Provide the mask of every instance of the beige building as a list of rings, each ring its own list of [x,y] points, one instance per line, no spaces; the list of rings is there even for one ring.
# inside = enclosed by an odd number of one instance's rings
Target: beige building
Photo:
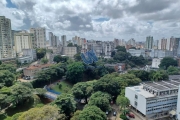
[[[39,71],[44,70],[49,68],[52,64],[45,64],[41,65],[36,65],[30,66],[27,68],[23,69],[23,72],[25,77],[30,77],[30,79],[33,79]]]
[[[30,31],[30,33],[33,33],[35,37],[35,39],[34,44],[35,48],[45,48],[46,46],[46,29],[44,28],[31,28]]]
[[[63,54],[69,57],[74,57],[75,54],[77,54],[77,47],[63,47]]]
[[[11,28],[11,20],[7,18],[4,17],[6,16],[0,16],[0,59],[11,58],[15,57],[14,56],[13,51],[12,41]]]
[[[23,31],[19,33],[15,33],[14,37],[15,43],[15,49],[16,53],[21,53],[23,49],[30,49],[34,48],[33,45],[34,39],[34,35],[32,33],[28,33],[25,31]]]

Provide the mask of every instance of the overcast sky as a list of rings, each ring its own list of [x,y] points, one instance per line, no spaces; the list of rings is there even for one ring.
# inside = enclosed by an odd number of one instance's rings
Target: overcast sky
[[[172,36],[180,37],[180,0],[0,0],[0,15],[11,19],[12,25],[12,29],[17,30],[23,29],[27,30],[31,27],[46,27],[47,31],[51,31],[58,36],[65,34],[70,39],[75,35],[89,39],[102,40],[112,40],[115,38],[128,40],[131,38],[135,38],[136,41],[145,41],[146,36],[150,35],[154,36],[154,39],[160,39],[164,37],[169,38]]]

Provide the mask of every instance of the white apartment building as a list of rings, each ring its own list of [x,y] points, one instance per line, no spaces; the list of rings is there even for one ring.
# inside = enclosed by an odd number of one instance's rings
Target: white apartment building
[[[153,47],[153,36],[150,36],[146,37],[146,49],[152,49]]]
[[[178,97],[177,108],[176,114],[177,116],[177,120],[180,120],[180,85],[179,87]]]
[[[173,51],[165,50],[152,49],[149,56],[152,58],[160,58],[169,57],[173,57]]]
[[[150,67],[155,68],[159,68],[159,66],[161,62],[162,58],[153,58],[152,62],[152,66]]]
[[[15,33],[14,35],[15,45],[15,49],[16,53],[21,53],[23,49],[32,49],[33,48],[34,36],[32,33],[28,33],[25,31],[23,31],[19,33]]]
[[[37,54],[35,49],[23,49],[22,52],[23,52],[23,56],[30,56],[32,61],[35,60],[37,60]]]
[[[34,46],[37,48],[45,48],[46,46],[46,29],[44,28],[31,28],[30,31],[30,33],[33,33],[35,37]]]
[[[76,53],[77,55],[77,47],[63,47],[63,55],[65,55],[69,57],[73,58]]]
[[[180,83],[180,79],[176,79],[179,78],[180,78],[179,74],[177,77],[178,78],[172,78],[171,80],[171,76],[169,81],[154,82],[142,83],[141,85],[132,87],[126,87],[125,91],[125,95],[130,101],[130,105],[131,105],[133,109],[135,109],[148,119],[158,120],[160,118],[166,117],[170,116],[169,112],[171,111],[175,111],[177,107],[177,102],[178,90]]]
[[[14,55],[13,48],[12,44],[13,44],[12,40],[11,27],[11,20],[7,18],[4,17],[6,16],[0,16],[0,59],[11,58],[15,57]]]

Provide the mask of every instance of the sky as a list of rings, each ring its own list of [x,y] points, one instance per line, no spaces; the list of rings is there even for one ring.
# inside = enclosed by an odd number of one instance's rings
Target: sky
[[[176,37],[180,37],[180,0],[0,0],[0,16],[5,16],[11,20],[12,28],[14,30],[28,30],[32,27],[45,27],[48,32],[53,32],[56,36],[67,35],[67,39],[71,39],[74,35],[91,40],[90,39],[107,41],[111,41],[115,38],[127,40],[133,38],[137,41],[145,41],[146,37],[150,35],[156,40],[160,39],[164,37],[169,38],[172,36]]]

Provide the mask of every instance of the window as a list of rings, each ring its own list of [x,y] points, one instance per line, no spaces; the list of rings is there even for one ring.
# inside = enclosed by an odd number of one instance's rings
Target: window
[[[138,99],[138,97],[139,96],[135,95],[135,98]]]
[[[139,105],[138,104],[135,100],[135,106]]]

